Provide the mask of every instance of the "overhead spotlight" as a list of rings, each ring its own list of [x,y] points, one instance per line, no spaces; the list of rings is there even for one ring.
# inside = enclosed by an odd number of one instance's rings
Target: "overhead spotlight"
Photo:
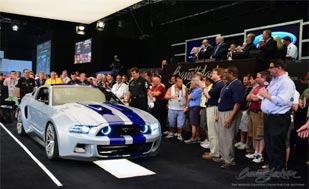
[[[102,20],[98,20],[100,21],[97,21],[96,28],[98,31],[103,31],[104,29],[105,24]]]
[[[18,31],[19,28],[18,25],[14,24],[13,26],[12,24],[12,30],[14,31]]]
[[[79,25],[77,26],[76,27],[76,33],[80,35],[85,35],[85,26],[83,25]]]

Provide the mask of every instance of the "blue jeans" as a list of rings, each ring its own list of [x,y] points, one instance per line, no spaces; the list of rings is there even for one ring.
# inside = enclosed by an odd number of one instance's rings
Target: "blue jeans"
[[[169,109],[168,111],[168,115],[169,127],[172,127],[173,128],[177,126],[179,128],[183,128],[185,125],[185,119],[186,121],[185,112],[182,110],[173,110]]]

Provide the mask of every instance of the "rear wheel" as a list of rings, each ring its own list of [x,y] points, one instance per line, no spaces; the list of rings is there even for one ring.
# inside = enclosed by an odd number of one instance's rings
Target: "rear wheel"
[[[26,134],[23,126],[22,119],[22,115],[20,110],[19,109],[17,116],[17,123],[16,127],[18,135],[22,136]]]
[[[47,158],[51,160],[55,160],[58,159],[59,154],[58,151],[58,145],[57,136],[55,130],[55,129],[52,123],[48,123],[47,128],[46,126],[45,139],[45,150]]]

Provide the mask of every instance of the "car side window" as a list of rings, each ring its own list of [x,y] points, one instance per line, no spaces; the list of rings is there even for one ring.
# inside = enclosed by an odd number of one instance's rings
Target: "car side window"
[[[42,102],[46,104],[49,104],[49,92],[48,88],[40,88],[35,99],[40,102]]]

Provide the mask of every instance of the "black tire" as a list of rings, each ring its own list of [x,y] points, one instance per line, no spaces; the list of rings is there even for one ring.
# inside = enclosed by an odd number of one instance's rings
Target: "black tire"
[[[55,128],[52,123],[48,123],[45,132],[45,153],[48,159],[51,160],[57,160],[59,157],[58,144],[57,135],[55,129]]]
[[[151,153],[150,157],[154,157],[159,156],[160,152],[160,149],[157,149],[155,152]]]
[[[17,120],[16,128],[17,132],[18,135],[22,136],[26,135],[23,125],[21,117],[22,115],[21,116],[21,111],[18,111]]]
[[[13,121],[13,112],[10,110],[6,110],[2,112],[3,116],[3,122],[6,123],[12,123]]]

